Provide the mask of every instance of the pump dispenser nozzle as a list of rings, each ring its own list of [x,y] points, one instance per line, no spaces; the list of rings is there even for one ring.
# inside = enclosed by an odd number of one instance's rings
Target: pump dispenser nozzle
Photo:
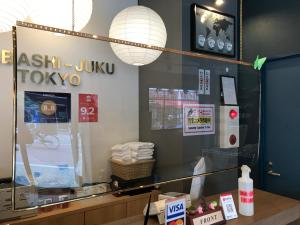
[[[242,172],[242,178],[247,179],[249,179],[250,178],[250,174],[251,170],[247,165],[243,165],[241,168]]]

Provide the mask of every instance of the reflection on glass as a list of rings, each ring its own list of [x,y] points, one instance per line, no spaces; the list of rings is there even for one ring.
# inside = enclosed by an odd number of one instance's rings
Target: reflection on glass
[[[181,89],[167,89],[149,88],[149,110],[152,115],[152,130],[169,129],[173,129],[182,128],[183,119],[182,113],[183,105],[188,104],[195,104],[199,103],[198,93],[194,90],[189,90],[185,91]]]
[[[53,188],[74,187],[79,185],[76,181],[74,156],[72,150],[72,139],[69,127],[64,124],[70,121],[71,95],[69,94],[56,94],[41,92],[30,92],[26,91],[24,98],[24,112],[25,116],[24,123],[20,123],[19,127],[20,135],[18,139],[20,144],[21,152],[24,151],[23,158],[26,158],[26,162],[24,159],[24,167],[28,167],[28,173],[32,175],[34,184],[37,188]],[[25,176],[17,173],[20,180],[25,180]],[[56,124],[53,126],[48,126],[51,124]]]
[[[81,147],[79,147],[79,152],[72,150],[75,145],[72,141],[77,139],[72,137],[71,127],[69,123],[71,120],[71,94],[67,93],[35,92],[28,91],[24,91],[24,104],[21,108],[24,112],[24,122],[19,120],[18,127],[18,142],[16,156],[16,178],[15,182],[22,189],[27,188],[30,195],[27,206],[21,205],[19,202],[15,202],[19,208],[31,206],[48,204],[69,199],[70,189],[79,187],[79,176],[82,176],[82,156]],[[51,198],[46,190],[56,190],[57,194],[53,194]],[[31,198],[35,198],[35,202],[32,202]]]

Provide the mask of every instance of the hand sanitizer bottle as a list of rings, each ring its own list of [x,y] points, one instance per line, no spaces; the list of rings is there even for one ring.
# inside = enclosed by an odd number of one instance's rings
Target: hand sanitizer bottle
[[[253,180],[251,179],[249,173],[250,175],[251,170],[248,166],[244,165],[241,168],[242,172],[242,176],[238,180],[238,188],[239,194],[238,192],[239,198],[239,212],[241,215],[248,216],[253,216],[254,214],[254,199],[253,184]]]

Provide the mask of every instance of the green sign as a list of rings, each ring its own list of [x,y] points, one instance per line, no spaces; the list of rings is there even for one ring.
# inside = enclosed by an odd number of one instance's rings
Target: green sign
[[[254,69],[257,70],[261,70],[267,59],[267,57],[261,58],[259,58],[259,55],[258,55],[254,63]]]

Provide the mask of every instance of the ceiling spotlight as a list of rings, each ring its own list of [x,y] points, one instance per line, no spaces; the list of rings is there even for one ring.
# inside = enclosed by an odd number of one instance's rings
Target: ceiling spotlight
[[[218,6],[220,6],[224,4],[224,0],[216,0],[215,4]]]

